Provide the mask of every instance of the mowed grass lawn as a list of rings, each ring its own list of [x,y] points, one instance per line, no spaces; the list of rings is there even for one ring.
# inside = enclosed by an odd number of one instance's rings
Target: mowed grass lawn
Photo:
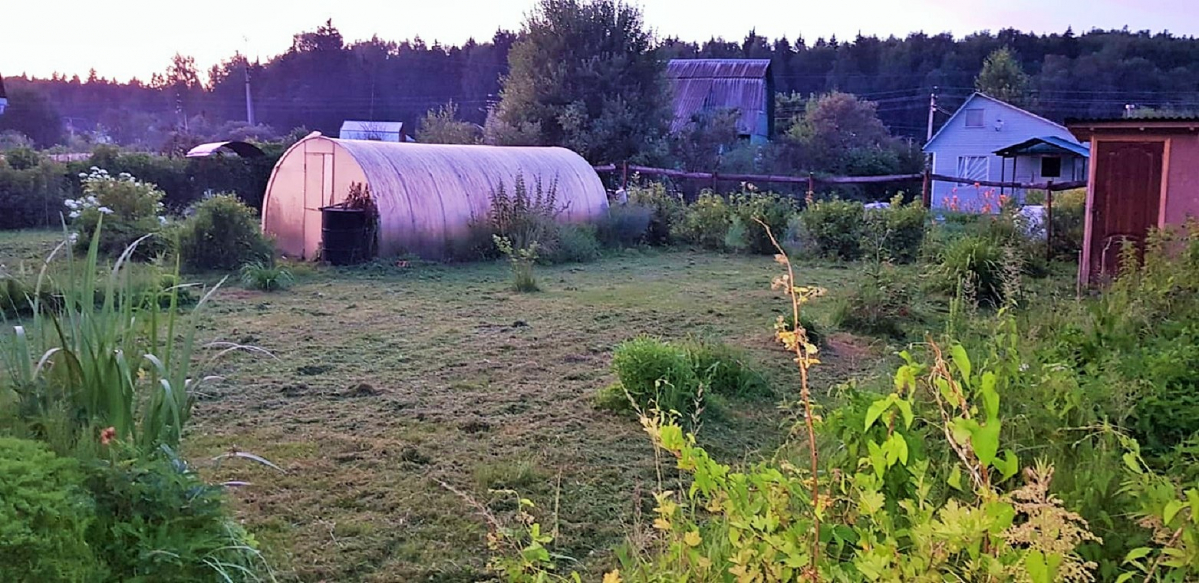
[[[771,258],[653,250],[624,252],[592,264],[537,268],[542,293],[520,294],[509,291],[505,263],[392,266],[315,270],[287,291],[267,294],[227,284],[205,312],[203,337],[254,345],[272,355],[240,353],[217,360],[206,372],[223,377],[200,394],[183,452],[211,479],[250,481],[231,495],[238,515],[262,542],[282,581],[472,581],[486,578],[486,522],[474,505],[441,485],[450,485],[503,518],[511,516],[512,497],[489,492],[509,488],[538,503],[537,514],[546,529],[558,533],[551,550],[578,561],[560,560],[563,569],[580,569],[591,580],[615,562],[611,551],[648,516],[659,477],[653,449],[634,416],[595,409],[594,392],[614,380],[609,368],[613,347],[642,333],[669,339],[712,339],[738,346],[773,381],[776,397],[731,401],[723,411],[710,411],[699,440],[722,460],[739,464],[770,455],[786,436],[792,420],[779,403],[795,399],[797,379],[788,356],[772,340],[772,320],[789,307],[769,283],[782,269]],[[863,339],[838,334],[830,342],[814,381],[818,392],[879,367],[886,350]],[[800,282],[828,287],[830,296],[813,303],[815,317],[826,322],[838,292],[859,277],[854,269],[800,267]],[[0,235],[0,261],[17,259],[11,248],[34,257],[55,240],[53,234]],[[286,474],[248,462],[211,467],[207,459],[232,449],[258,454],[281,466]],[[665,462],[662,474],[670,488],[678,476]]]

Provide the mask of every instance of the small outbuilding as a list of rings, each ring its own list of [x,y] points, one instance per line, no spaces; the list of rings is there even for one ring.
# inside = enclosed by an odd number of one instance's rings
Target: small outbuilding
[[[338,137],[342,139],[363,140],[393,142],[415,142],[408,134],[404,123],[396,121],[375,121],[345,120],[340,128]]]
[[[274,237],[277,249],[285,255],[315,260],[322,246],[322,209],[345,202],[353,184],[366,186],[378,210],[377,247],[379,255],[392,256],[411,252],[429,260],[445,258],[455,242],[466,239],[471,222],[487,218],[493,193],[502,186],[510,194],[519,176],[531,187],[539,181],[546,188],[556,185],[556,203],[562,210],[558,219],[568,222],[587,222],[603,217],[608,205],[606,190],[592,166],[575,152],[558,147],[508,147],[404,143],[335,139],[312,133],[287,150],[273,169],[263,201],[262,232]]]
[[[1086,202],[1084,237],[1079,276],[1081,282],[1090,283],[1115,274],[1119,266],[1120,251],[1125,241],[1130,241],[1142,251],[1148,231],[1184,224],[1189,218],[1199,217],[1199,117],[1068,120],[1067,125],[1078,138],[1090,141],[1091,163]]]

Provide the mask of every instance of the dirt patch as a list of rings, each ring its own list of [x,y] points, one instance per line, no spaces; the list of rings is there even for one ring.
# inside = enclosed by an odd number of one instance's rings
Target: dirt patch
[[[339,397],[344,398],[354,398],[375,397],[384,393],[380,390],[366,383],[359,383],[338,394]]]

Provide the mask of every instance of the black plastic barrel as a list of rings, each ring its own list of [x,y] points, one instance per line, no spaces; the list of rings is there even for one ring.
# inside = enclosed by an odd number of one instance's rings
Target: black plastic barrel
[[[322,207],[323,259],[332,265],[349,265],[366,261],[369,257],[370,243],[366,212],[361,209],[350,209],[339,207]]]

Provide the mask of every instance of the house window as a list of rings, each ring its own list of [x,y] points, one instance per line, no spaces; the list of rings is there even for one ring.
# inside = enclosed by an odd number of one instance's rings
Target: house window
[[[973,181],[979,181],[988,180],[989,176],[989,156],[958,156],[957,177]]]
[[[1043,178],[1061,178],[1062,160],[1060,157],[1045,157],[1041,159],[1041,171],[1040,173]]]
[[[965,119],[965,124],[967,128],[984,128],[984,110],[979,108],[971,109],[966,110]]]

